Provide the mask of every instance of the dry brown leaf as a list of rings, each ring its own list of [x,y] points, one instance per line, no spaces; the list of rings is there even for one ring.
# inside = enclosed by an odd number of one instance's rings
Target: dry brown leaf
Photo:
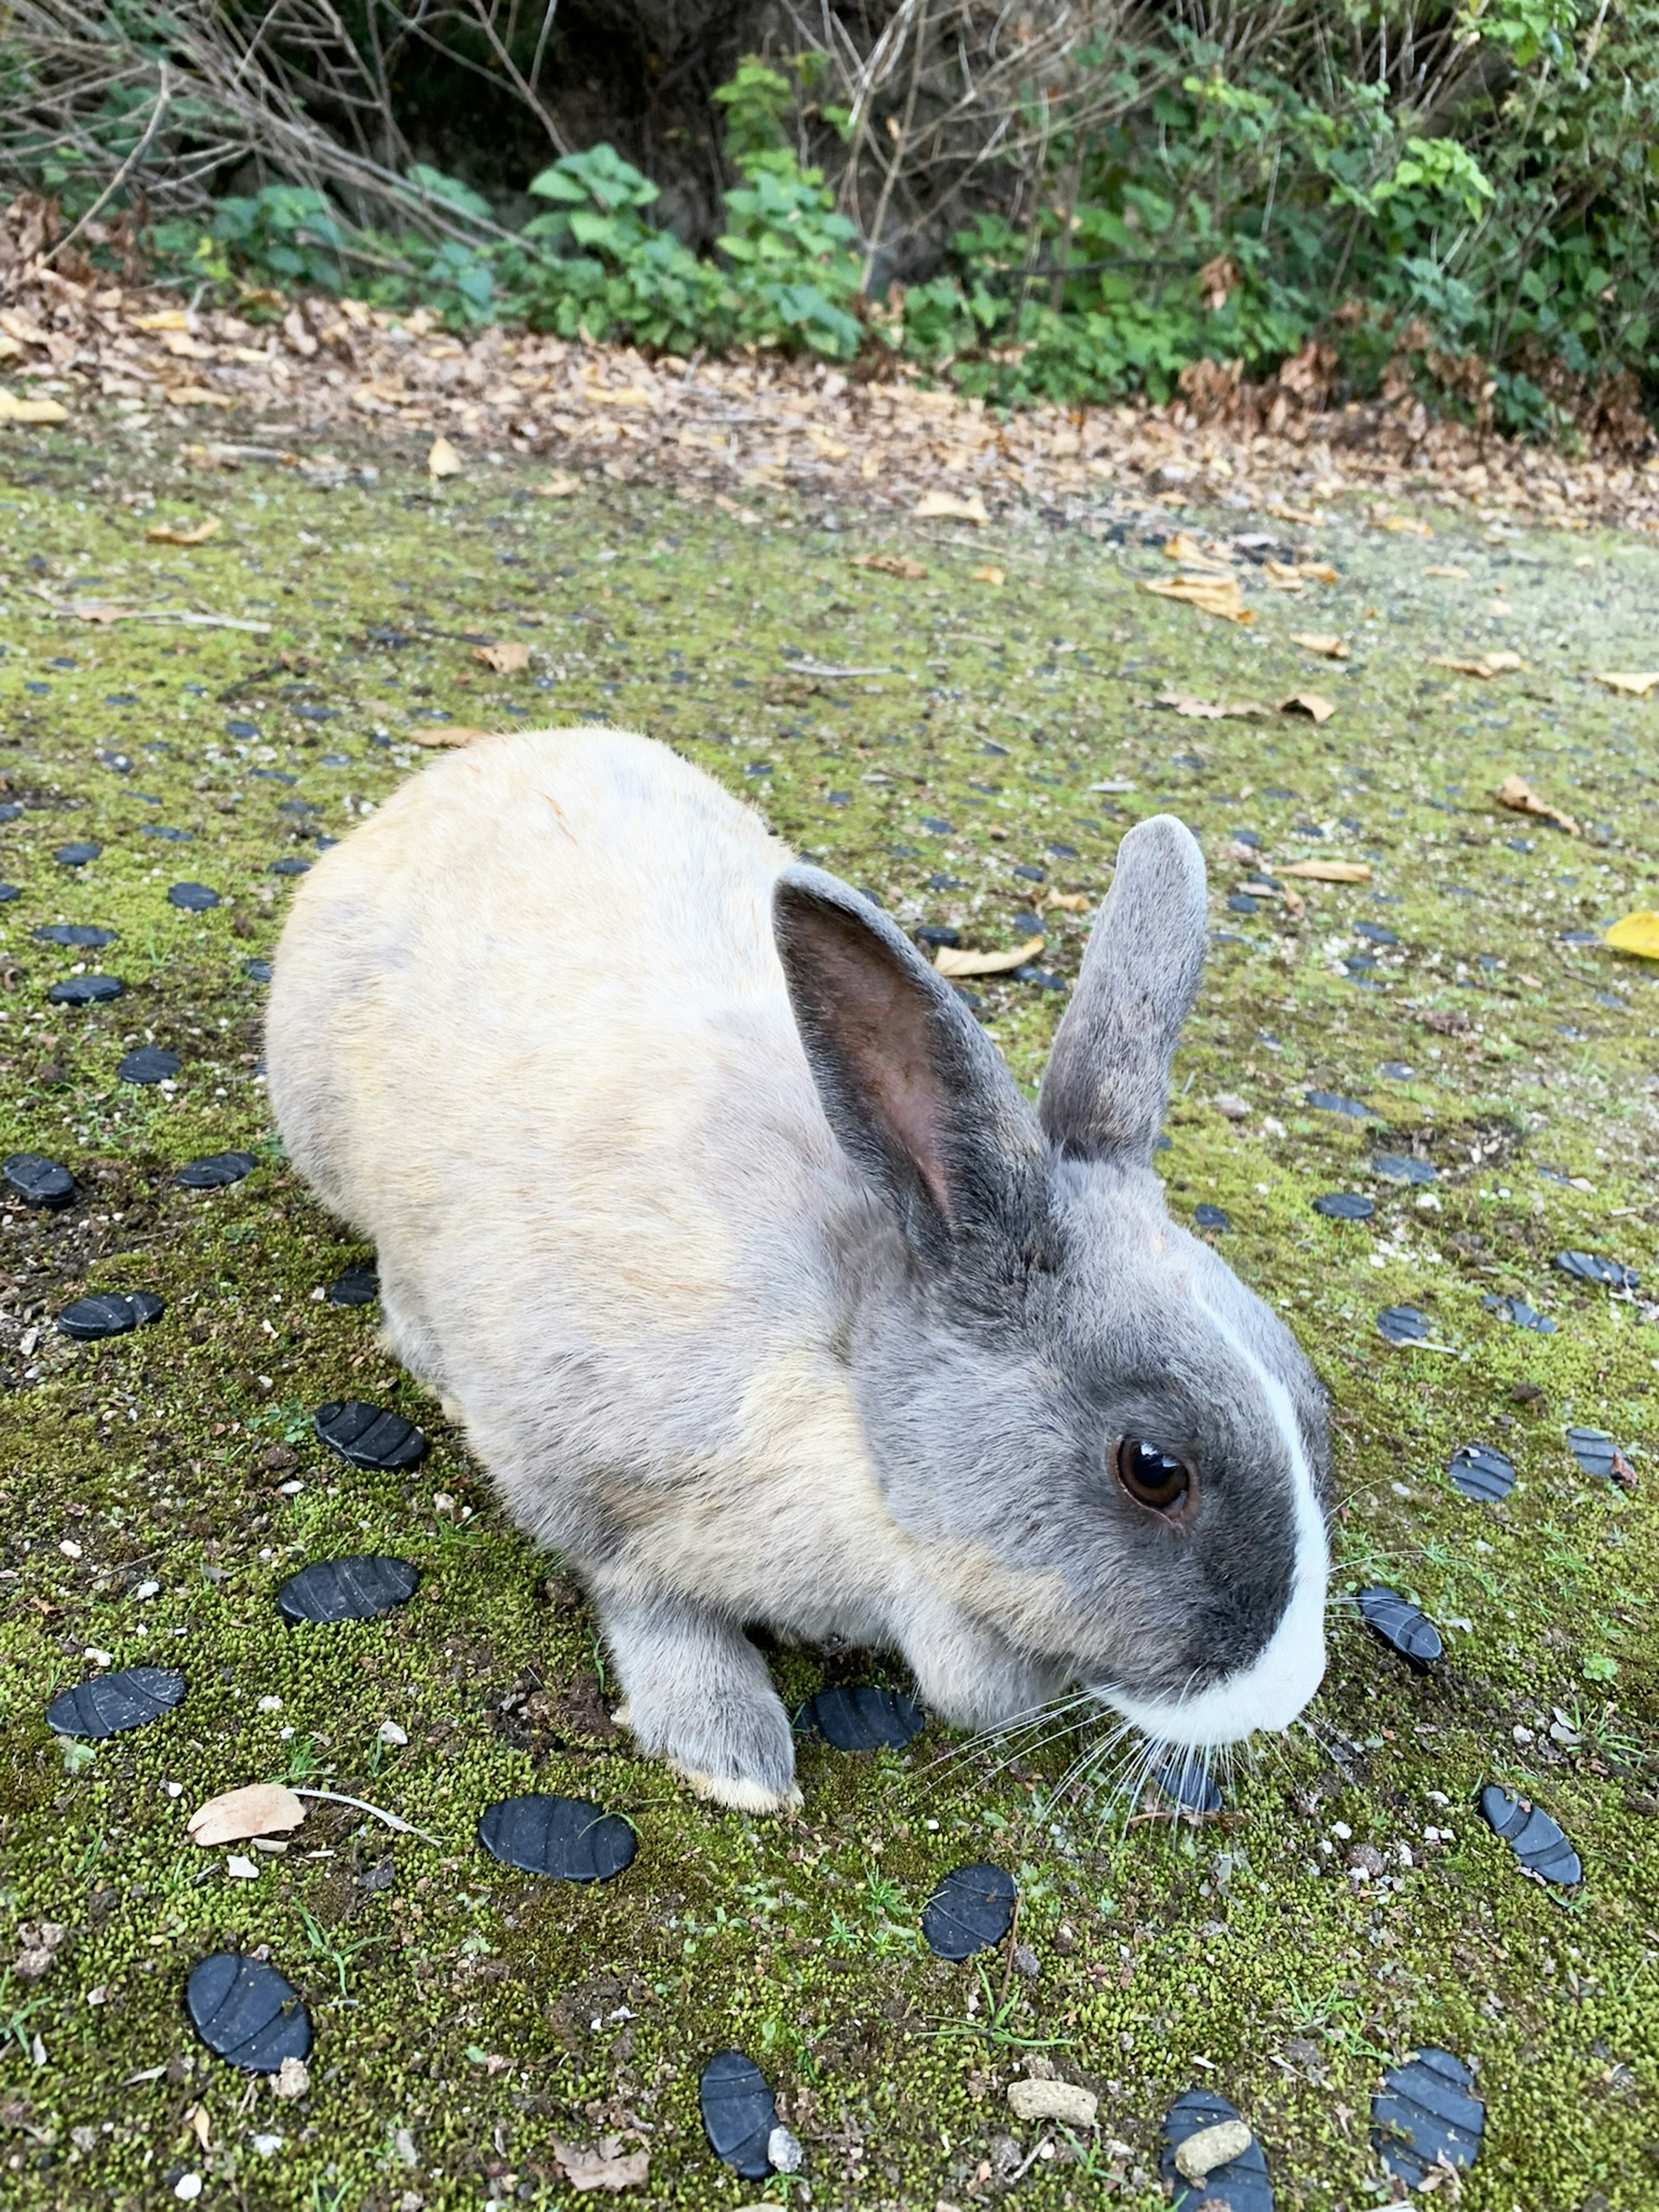
[[[1468,580],[1470,574],[1465,568],[1453,564],[1432,564],[1425,568],[1422,573],[1425,577],[1455,580]]]
[[[719,510],[742,525],[749,526],[759,526],[763,519],[758,513],[723,494],[717,493],[713,495],[711,503]]]
[[[210,517],[191,529],[166,525],[153,526],[146,532],[147,541],[186,547],[200,545],[216,535],[222,526],[220,518]]]
[[[1349,647],[1344,638],[1334,634],[1292,633],[1291,642],[1310,653],[1343,661],[1349,658]]]
[[[167,404],[179,408],[210,406],[227,410],[234,409],[239,403],[237,394],[217,391],[203,386],[185,384],[168,388],[165,395]]]
[[[1434,532],[1428,523],[1416,517],[1391,515],[1371,518],[1374,526],[1386,532],[1395,534],[1408,534],[1431,538]]]
[[[985,564],[970,570],[970,580],[997,587],[1002,586],[1006,582],[1006,573],[1002,568],[991,564]]]
[[[1299,916],[1305,911],[1307,901],[1292,888],[1284,888],[1280,895],[1286,908],[1293,915]]]
[[[1340,572],[1329,562],[1302,562],[1297,563],[1297,574],[1307,580],[1333,586],[1340,582]]]
[[[646,2184],[649,2172],[649,2152],[644,2148],[623,2154],[618,2138],[606,2137],[592,2150],[555,2141],[553,2148],[556,2162],[570,2186],[579,2192],[601,2190],[614,2193]]]
[[[153,332],[169,331],[185,331],[189,328],[190,318],[187,311],[174,309],[131,319],[131,327],[142,331]]]
[[[1086,893],[1065,894],[1053,891],[1043,891],[1036,901],[1036,910],[1040,913],[1053,909],[1080,914],[1088,910],[1090,900]]]
[[[916,519],[933,519],[961,520],[982,526],[988,525],[990,518],[979,495],[975,493],[966,499],[948,492],[937,490],[924,493],[913,511]]]
[[[1324,518],[1315,512],[1296,508],[1278,501],[1269,501],[1265,504],[1264,512],[1272,518],[1308,527],[1317,527]]]
[[[1340,884],[1363,883],[1371,880],[1372,871],[1368,864],[1313,859],[1277,868],[1276,874],[1311,881]]]
[[[1500,805],[1509,809],[1553,823],[1574,837],[1581,836],[1582,830],[1575,817],[1545,800],[1520,776],[1512,775],[1505,779],[1494,795]]]
[[[1322,695],[1314,691],[1303,691],[1290,696],[1279,702],[1279,712],[1307,716],[1319,726],[1332,718],[1336,710],[1334,703]]]
[[[1297,568],[1270,559],[1264,564],[1264,573],[1270,587],[1294,594],[1304,592],[1305,585]]]
[[[1509,649],[1488,651],[1478,659],[1462,659],[1452,656],[1430,656],[1427,665],[1443,667],[1488,681],[1499,674],[1521,669],[1524,665],[1519,654]]]
[[[516,641],[505,641],[473,647],[471,657],[501,675],[525,672],[530,664],[530,649],[524,642]]]
[[[1176,562],[1211,568],[1224,575],[1231,574],[1231,565],[1226,555],[1207,550],[1197,538],[1186,531],[1178,531],[1164,540],[1163,549],[1165,557]]]
[[[9,423],[27,426],[42,426],[56,424],[69,420],[69,410],[58,401],[41,398],[20,398],[7,392],[0,391],[0,424]]]
[[[1254,614],[1245,607],[1237,579],[1184,575],[1168,580],[1154,580],[1143,582],[1142,587],[1153,594],[1181,601],[1206,613],[1247,627],[1254,623]]]
[[[457,476],[462,472],[464,464],[459,453],[447,437],[440,434],[434,440],[428,452],[426,462],[429,477],[434,480]]]
[[[187,1832],[199,1847],[212,1848],[258,1837],[283,1833],[298,1827],[306,1818],[306,1805],[292,1790],[279,1784],[259,1784],[233,1790],[207,1801],[191,1815]]]
[[[923,564],[906,556],[878,552],[853,556],[851,565],[895,576],[908,580],[921,580],[927,577],[928,571]]]
[[[1208,702],[1186,693],[1169,693],[1157,696],[1154,704],[1188,718],[1205,720],[1242,719],[1267,716],[1270,709],[1253,702]]]
[[[532,487],[533,495],[545,498],[558,499],[571,496],[580,489],[581,481],[580,476],[566,471],[554,471],[544,483]]]
[[[1028,963],[1043,950],[1046,939],[1038,935],[1029,938],[1019,947],[1002,951],[985,951],[963,948],[939,947],[935,956],[937,971],[947,978],[989,975],[1007,973]]]
[[[592,404],[629,410],[655,410],[659,404],[658,397],[647,388],[636,385],[613,388],[588,381],[581,386],[581,396]]]
[[[404,733],[406,741],[424,747],[464,747],[495,733],[488,729],[467,726],[442,725],[410,729]]]
[[[1618,693],[1639,697],[1646,697],[1659,683],[1659,672],[1615,672],[1596,673],[1593,680]]]

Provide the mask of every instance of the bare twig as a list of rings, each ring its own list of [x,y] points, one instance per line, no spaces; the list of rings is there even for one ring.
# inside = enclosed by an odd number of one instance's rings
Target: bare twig
[[[306,1787],[295,1787],[294,1794],[301,1797],[342,1804],[377,1819],[396,1832],[412,1834],[435,1848],[443,1849],[440,1840],[391,1813],[352,1796],[325,1790]]]
[[[172,85],[167,62],[164,59],[158,64],[158,89],[155,103],[143,133],[93,204],[65,234],[41,256],[44,264],[50,265],[94,221],[143,159],[155,137],[171,99]]]

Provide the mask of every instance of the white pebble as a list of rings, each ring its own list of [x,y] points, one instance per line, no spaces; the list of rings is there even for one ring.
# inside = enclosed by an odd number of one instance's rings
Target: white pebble
[[[406,1732],[396,1723],[389,1719],[382,1722],[378,1731],[379,1741],[385,1745],[395,1747],[406,1746],[409,1740]]]
[[[281,1698],[274,1695],[268,1695],[260,1698],[258,1703],[258,1710],[263,1712],[275,1712],[283,1710],[283,1702]]]
[[[258,1878],[258,1869],[256,1863],[246,1856],[232,1854],[227,1859],[227,1871],[230,1877],[236,1880],[252,1881]]]
[[[191,2202],[201,2196],[204,2185],[202,2175],[193,2171],[182,2174],[174,2185],[173,2195],[180,2201]]]
[[[1352,1831],[1347,1823],[1338,1821],[1332,1824],[1331,1835],[1338,1840],[1346,1842],[1352,1838]]]

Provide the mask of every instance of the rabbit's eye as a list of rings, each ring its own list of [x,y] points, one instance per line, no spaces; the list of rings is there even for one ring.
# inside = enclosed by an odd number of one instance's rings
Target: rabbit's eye
[[[1131,1498],[1142,1505],[1164,1513],[1170,1513],[1185,1503],[1192,1483],[1191,1471],[1185,1462],[1138,1438],[1127,1436],[1118,1443],[1114,1459],[1118,1481]]]

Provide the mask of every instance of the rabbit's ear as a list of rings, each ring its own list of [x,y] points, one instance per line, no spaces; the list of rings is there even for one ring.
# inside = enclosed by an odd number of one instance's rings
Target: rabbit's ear
[[[910,941],[873,906],[837,879],[812,867],[795,866],[781,874],[774,890],[774,928],[798,1028],[830,1124],[843,1147],[892,1205],[915,1243],[941,1258],[957,1237],[992,1231],[1020,1233],[1039,1206],[1046,1151],[1039,1128],[997,1052],[957,994],[921,958]]]
[[[1070,1158],[1149,1159],[1164,1117],[1170,1061],[1200,979],[1206,946],[1206,872],[1200,848],[1190,831],[1174,816],[1157,816],[1133,828],[1120,844],[1113,881],[1089,939],[1078,983],[1056,1036],[1040,1095],[1039,1116],[1048,1136]]]

